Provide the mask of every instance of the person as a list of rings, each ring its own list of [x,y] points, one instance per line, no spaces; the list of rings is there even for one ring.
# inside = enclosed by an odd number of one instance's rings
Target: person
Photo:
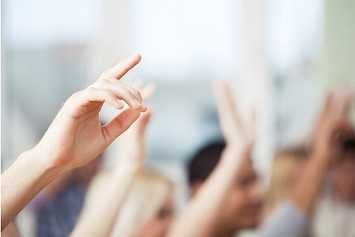
[[[3,230],[32,199],[39,192],[47,185],[57,178],[74,169],[85,165],[99,156],[112,142],[135,122],[146,109],[139,91],[125,83],[121,80],[125,74],[138,64],[141,59],[141,55],[135,55],[104,72],[91,86],[72,95],[65,103],[38,144],[31,149],[21,154],[16,160],[1,176],[1,207],[1,226]],[[121,111],[114,119],[102,127],[100,121],[99,113],[104,103],[108,104]],[[129,107],[124,107],[125,103]]]
[[[225,209],[219,218],[219,224],[225,233],[229,233],[227,236],[234,234],[239,229],[245,229],[254,228],[260,224],[262,210],[264,203],[264,194],[256,172],[253,168],[253,163],[251,159],[247,159],[239,164],[240,172],[236,177],[235,182],[228,194],[229,197],[225,199],[224,203]],[[223,141],[213,141],[203,147],[194,154],[187,164],[187,168],[188,182],[191,198],[195,197],[206,181],[209,176],[218,165],[221,159],[221,156],[226,145]],[[218,236],[223,236],[218,230]]]
[[[355,226],[352,224],[355,223],[355,153],[354,146],[350,148],[342,159],[337,162],[330,175],[329,180],[329,187],[323,193],[317,206],[317,208],[312,221],[311,234],[315,237],[334,237],[339,236],[348,237],[355,236]]]
[[[200,176],[195,173],[189,174],[193,197],[179,217],[174,222],[169,232],[169,237],[191,236],[192,237],[219,236],[224,237],[233,236],[238,230],[255,226],[259,223],[261,210],[263,199],[263,194],[259,180],[253,168],[251,158],[255,135],[255,123],[253,122],[246,126],[235,107],[233,95],[228,84],[220,80],[216,86],[217,105],[221,128],[227,145],[219,144],[212,144],[198,153],[197,158],[190,162],[190,170],[198,171],[200,168],[195,166],[201,165],[202,171]]]
[[[111,236],[116,237],[165,237],[168,230],[173,219],[175,211],[174,204],[174,184],[170,179],[154,169],[146,167],[136,176],[127,198],[124,203],[121,211],[117,219],[113,232]]]
[[[186,236],[196,237],[203,236],[233,236],[245,228],[258,227],[255,236],[261,237],[282,236],[303,236],[306,232],[317,201],[327,175],[337,158],[343,156],[342,142],[338,135],[349,136],[354,133],[346,116],[351,103],[351,96],[338,94],[334,96],[328,96],[314,132],[312,150],[307,164],[290,197],[277,208],[258,226],[261,214],[248,215],[256,209],[261,212],[261,208],[254,208],[254,205],[246,205],[245,202],[263,203],[263,198],[260,194],[257,179],[246,179],[254,182],[246,182],[246,187],[239,184],[243,177],[255,177],[250,158],[251,154],[250,146],[253,136],[247,132],[255,129],[248,129],[235,108],[233,95],[227,83],[221,81],[217,86],[217,102],[221,127],[226,141],[226,145],[221,156],[217,158],[223,148],[219,146],[219,152],[205,154],[204,158],[199,158],[200,162],[209,160],[205,164],[209,162],[211,166],[207,165],[202,167],[208,167],[208,171],[203,171],[200,179],[193,183],[190,180],[193,196],[187,207],[176,220],[169,234],[171,237]],[[189,177],[199,177],[190,173]],[[210,154],[215,156],[211,162]],[[199,163],[191,161],[191,165]],[[198,170],[190,167],[189,170]]]
[[[266,194],[264,212],[264,218],[271,214],[275,209],[292,195],[293,189],[298,179],[302,174],[302,172],[310,155],[310,151],[305,144],[299,144],[297,145],[287,146],[276,151],[272,160],[269,185]]]

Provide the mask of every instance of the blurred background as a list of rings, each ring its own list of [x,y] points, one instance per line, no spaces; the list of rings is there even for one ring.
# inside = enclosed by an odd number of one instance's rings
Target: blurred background
[[[223,79],[233,81],[240,108],[246,112],[256,107],[259,122],[258,145],[255,157],[257,168],[267,176],[273,151],[277,148],[300,142],[308,135],[319,108],[322,96],[327,89],[340,85],[355,85],[355,68],[352,64],[355,60],[355,2],[351,0],[188,0],[75,0],[48,1],[42,0],[2,0],[2,170],[6,169],[21,152],[36,144],[67,97],[95,80],[102,71],[121,59],[134,53],[141,53],[143,58],[141,65],[127,76],[128,80],[139,80],[156,83],[157,89],[155,95],[148,103],[154,109],[154,117],[148,134],[149,154],[149,164],[171,175],[176,182],[184,183],[183,168],[184,162],[204,143],[221,137],[219,129],[213,93],[213,81]]]

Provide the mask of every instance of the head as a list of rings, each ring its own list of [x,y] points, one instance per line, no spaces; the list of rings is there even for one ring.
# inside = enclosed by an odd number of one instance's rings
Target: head
[[[141,237],[161,237],[165,236],[172,220],[174,213],[174,204],[173,195],[174,187],[172,182],[166,177],[155,170],[146,167],[136,178],[116,223],[113,236],[121,236],[126,237],[130,236]]]
[[[223,211],[218,218],[221,232],[235,232],[243,229],[256,227],[259,223],[262,210],[263,199],[264,199],[257,173],[254,169],[252,159],[248,158],[242,160],[239,166],[236,180],[234,185],[227,197],[225,201]],[[217,165],[220,160],[222,152],[225,146],[224,142],[214,142],[202,147],[189,161],[187,166],[188,178],[191,194],[192,197],[201,187]]]

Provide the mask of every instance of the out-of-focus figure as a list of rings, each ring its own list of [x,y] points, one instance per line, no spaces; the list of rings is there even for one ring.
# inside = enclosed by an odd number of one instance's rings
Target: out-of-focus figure
[[[165,236],[174,215],[174,186],[170,179],[164,176],[155,170],[149,168],[145,168],[136,177],[126,200],[118,217],[112,236],[129,237],[161,237]]]
[[[355,149],[353,148],[346,153],[345,157],[337,163],[330,175],[330,186],[328,190],[326,190],[318,205],[314,218],[312,231],[313,237],[337,237],[335,236],[350,237],[355,236],[355,158]]]
[[[233,236],[233,234],[243,229],[254,228],[260,224],[264,198],[263,194],[257,174],[253,167],[252,160],[248,159],[240,164],[240,172],[237,179],[235,181],[234,189],[230,191],[227,199],[224,203],[223,211],[220,216],[216,217],[218,220],[218,230],[215,236]],[[203,147],[192,157],[187,166],[188,179],[192,197],[198,192],[205,182],[206,180],[216,167],[220,160],[222,152],[225,146],[223,142],[214,142]]]
[[[281,149],[276,152],[271,166],[270,183],[266,196],[265,210],[264,213],[266,218],[282,203],[290,198],[295,184],[300,176],[306,162],[309,154],[309,149],[305,146],[299,145]]]

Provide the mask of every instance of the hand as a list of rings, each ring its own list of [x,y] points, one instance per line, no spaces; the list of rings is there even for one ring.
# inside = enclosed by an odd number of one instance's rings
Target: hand
[[[220,123],[221,129],[227,144],[233,144],[233,146],[237,145],[242,146],[249,146],[254,143],[255,137],[255,116],[253,115],[249,125],[243,121],[236,107],[234,95],[230,86],[230,84],[225,81],[217,81],[215,87],[215,91],[217,103],[218,112]]]
[[[141,59],[140,54],[120,63],[103,73],[96,82],[87,88],[74,94],[67,100],[62,108],[39,143],[33,150],[43,158],[43,162],[51,167],[59,167],[68,170],[84,165],[94,159],[99,155],[121,134],[130,127],[133,122],[137,120],[141,113],[146,110],[142,103],[142,98],[140,92],[136,89],[124,83],[121,79],[126,73],[139,63]],[[102,127],[99,116],[99,113],[104,103],[106,103],[122,111],[111,121]]]
[[[350,123],[348,114],[351,106],[352,96],[350,93],[337,93],[335,94],[331,94],[327,96],[324,106],[312,137],[313,137],[314,141],[314,152],[318,158],[319,157],[329,164],[333,163],[338,159],[343,156],[344,149],[343,148],[343,143],[344,139],[350,136],[354,136],[354,131]]]

